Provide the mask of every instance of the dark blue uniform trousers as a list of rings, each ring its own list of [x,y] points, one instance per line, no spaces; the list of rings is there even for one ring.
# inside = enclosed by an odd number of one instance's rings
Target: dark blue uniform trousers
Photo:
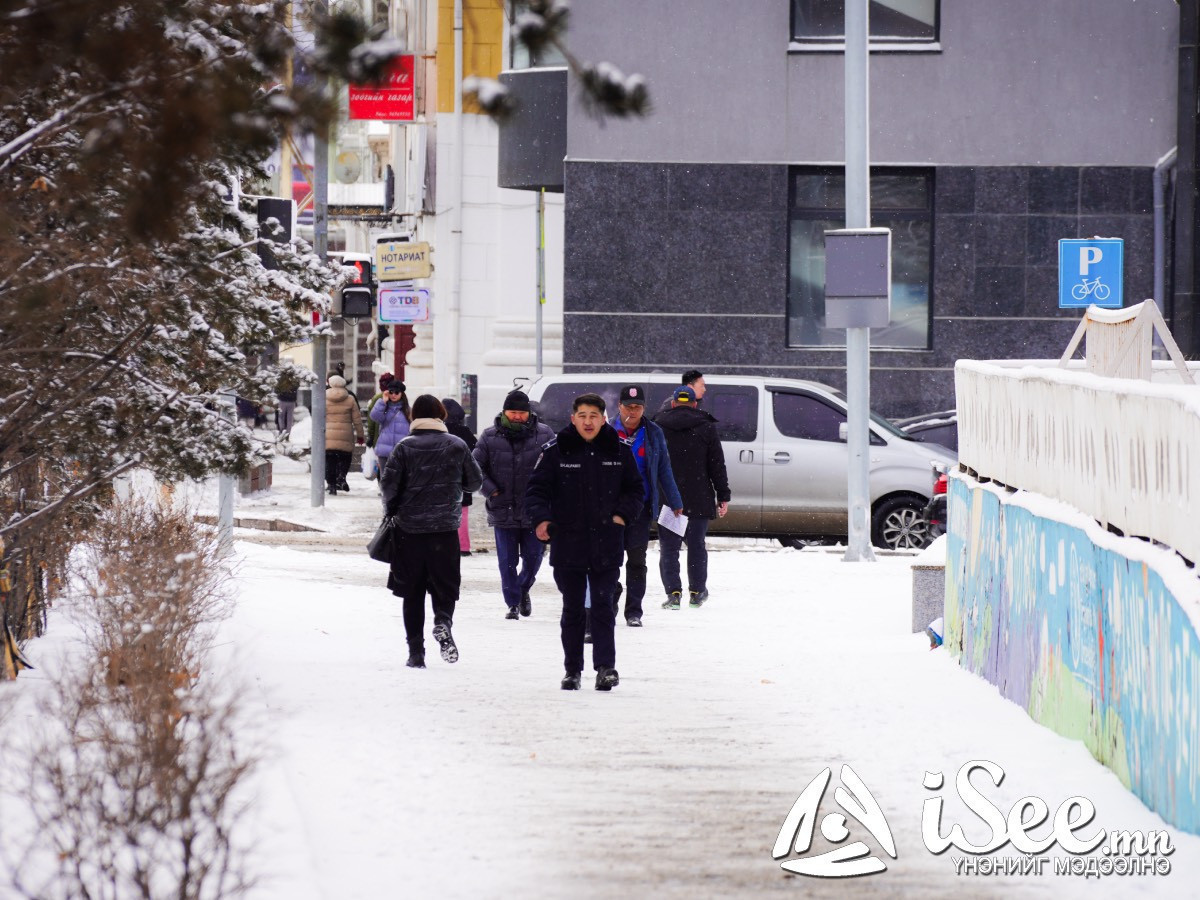
[[[589,585],[592,599],[591,618],[593,668],[598,671],[602,667],[615,667],[615,615],[614,602],[616,586],[620,571],[618,567],[601,570],[571,569],[555,567],[554,577],[563,599],[563,609],[560,622],[565,672],[583,673],[584,667],[585,598]]]

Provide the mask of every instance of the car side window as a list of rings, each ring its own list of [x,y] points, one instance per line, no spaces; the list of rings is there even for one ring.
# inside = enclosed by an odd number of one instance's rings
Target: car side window
[[[784,436],[809,440],[839,442],[839,425],[847,420],[844,414],[812,396],[774,391],[772,395],[774,419],[777,428]]]
[[[779,391],[772,391],[773,414],[776,426],[784,436],[808,440],[840,442],[839,432],[841,424],[847,421],[845,413],[816,397]],[[870,444],[875,445],[886,443],[870,432]]]
[[[751,442],[757,438],[758,407],[758,387],[742,385],[708,385],[701,406],[714,416],[719,437],[722,441],[737,442]]]

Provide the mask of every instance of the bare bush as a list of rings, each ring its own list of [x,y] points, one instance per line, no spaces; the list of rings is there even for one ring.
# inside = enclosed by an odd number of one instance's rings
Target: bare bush
[[[117,505],[99,521],[89,545],[74,606],[82,628],[84,653],[62,673],[39,707],[42,727],[31,743],[22,800],[34,822],[12,883],[20,896],[44,898],[211,898],[239,896],[248,888],[246,849],[233,836],[241,808],[239,787],[255,761],[240,749],[236,688],[204,669],[213,628],[226,612],[226,572],[217,556],[216,542],[182,510],[136,501]]]

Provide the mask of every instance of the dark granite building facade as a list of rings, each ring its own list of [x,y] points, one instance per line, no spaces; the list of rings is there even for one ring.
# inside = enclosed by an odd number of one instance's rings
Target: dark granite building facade
[[[566,280],[568,285],[564,356],[567,371],[684,369],[697,365],[712,371],[807,378],[844,388],[845,351],[839,347],[790,346],[787,311],[789,286],[789,174],[805,167],[715,164],[568,163],[566,167]],[[952,368],[957,358],[1054,358],[1062,353],[1080,316],[1077,310],[1058,309],[1057,240],[1078,237],[1121,237],[1126,243],[1125,295],[1139,300],[1151,295],[1153,227],[1151,170],[1126,167],[934,167],[932,172],[932,296],[927,348],[873,350],[872,357],[872,406],[897,417],[954,406]]]

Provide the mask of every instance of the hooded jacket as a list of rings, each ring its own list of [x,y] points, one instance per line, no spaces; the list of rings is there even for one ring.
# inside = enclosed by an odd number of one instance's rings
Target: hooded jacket
[[[326,450],[353,452],[356,438],[363,441],[364,433],[362,419],[357,400],[346,389],[344,379],[334,375],[330,380],[330,386],[326,390],[326,407],[325,438]]]
[[[490,526],[504,528],[529,528],[535,526],[526,511],[525,495],[529,479],[545,444],[554,438],[554,432],[531,414],[527,422],[518,429],[510,429],[501,423],[501,414],[494,419],[495,424],[485,429],[473,453],[483,472],[482,492]]]
[[[376,454],[382,468],[395,445],[410,433],[410,424],[400,401],[389,401],[385,395],[369,409],[369,418],[380,426],[375,445]]]
[[[464,442],[446,431],[445,425],[438,419],[417,419],[412,422],[412,433],[397,444],[388,458],[380,480],[387,513],[395,517],[396,523],[404,532],[427,533],[457,531],[461,520],[461,501],[463,493],[478,490],[482,479],[479,468]]]
[[[546,521],[551,522],[550,565],[567,569],[586,569],[594,571],[621,567],[624,556],[624,527],[612,520],[617,515],[626,523],[633,521],[643,506],[644,484],[631,451],[606,422],[590,444],[580,436],[573,425],[569,425],[544,447],[526,490],[526,511],[533,525]]]
[[[683,501],[684,514],[690,517],[716,518],[717,503],[730,501],[731,497],[723,451],[713,417],[706,412],[687,405],[674,407],[658,414],[654,420],[663,430],[671,461],[671,469]]]
[[[442,402],[447,414],[445,422],[448,433],[460,438],[467,444],[469,450],[473,450],[477,444],[477,438],[467,426],[465,411],[459,402],[451,398],[444,398]],[[462,506],[472,506],[472,492],[464,492],[462,500]]]

